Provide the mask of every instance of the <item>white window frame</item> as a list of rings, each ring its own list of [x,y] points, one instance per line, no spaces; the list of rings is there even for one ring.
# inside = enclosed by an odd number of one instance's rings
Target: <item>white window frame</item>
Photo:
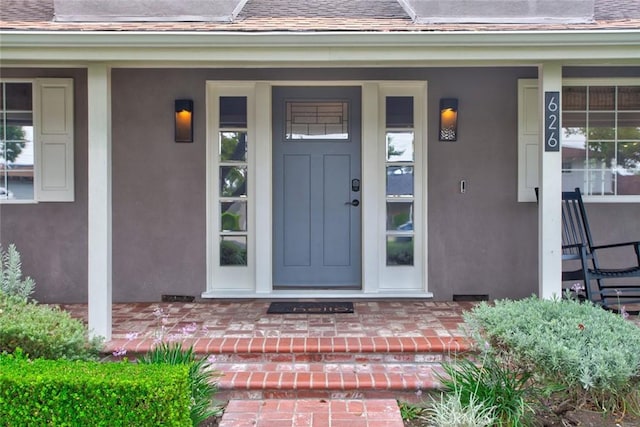
[[[41,202],[71,202],[75,201],[74,176],[74,105],[73,78],[7,78],[0,81],[4,83],[30,83],[32,87],[32,100],[34,175],[34,199],[16,199],[0,200],[0,204],[33,204]]]
[[[538,149],[540,142],[538,127],[539,113],[539,108],[532,108],[539,100],[531,98],[534,94],[538,96],[538,79],[518,79],[518,86],[518,202],[536,202],[535,194],[531,189],[538,186]],[[640,86],[640,78],[566,78],[562,80],[563,87],[568,86]],[[583,195],[583,201],[591,203],[640,203],[640,195]]]
[[[427,292],[428,288],[427,277],[427,240],[428,225],[427,216],[427,194],[428,188],[427,175],[427,137],[426,104],[427,82],[384,82],[379,85],[379,118],[378,130],[379,152],[377,164],[379,169],[377,186],[381,209],[378,209],[378,240],[379,289],[380,293]],[[386,220],[387,210],[386,203],[388,199],[386,193],[386,97],[412,97],[414,101],[414,122],[413,126],[414,136],[414,195],[411,199],[414,204],[413,220],[414,224],[413,236],[414,240],[414,262],[412,266],[387,265],[387,239]]]
[[[227,82],[209,81],[207,85],[207,144],[206,149],[207,165],[207,289],[206,293],[227,292],[236,293],[255,292],[255,270],[256,266],[255,245],[256,238],[255,219],[255,191],[256,135],[254,114],[255,98],[255,82]],[[219,132],[229,130],[220,126],[220,116],[219,101],[221,97],[247,97],[247,157],[246,161],[247,171],[247,230],[245,234],[247,238],[247,266],[220,266],[220,211],[219,207],[221,202],[219,169],[220,165],[218,148],[219,140]]]

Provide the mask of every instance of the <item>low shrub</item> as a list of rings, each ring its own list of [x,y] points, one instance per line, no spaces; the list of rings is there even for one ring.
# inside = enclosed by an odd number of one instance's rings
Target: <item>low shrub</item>
[[[429,425],[433,425],[439,427],[491,427],[497,425],[497,421],[493,415],[494,407],[487,406],[485,402],[479,402],[475,397],[471,396],[470,400],[464,403],[460,392],[455,392],[451,393],[442,393],[439,400],[433,399],[430,406],[426,410],[426,418],[430,421]]]
[[[99,338],[89,339],[87,330],[84,324],[79,320],[72,318],[70,314],[57,308],[37,304],[25,301],[20,298],[0,293],[0,352],[12,353],[19,347],[32,358],[84,360],[95,359],[99,354],[103,341]]]
[[[589,403],[606,410],[617,410],[628,396],[638,392],[640,381],[640,328],[615,314],[589,304],[568,299],[562,300],[545,300],[532,297],[516,301],[504,300],[495,302],[493,306],[483,302],[465,315],[465,320],[477,340],[487,340],[492,347],[512,355],[514,360],[534,374],[539,383],[562,387],[578,405]]]
[[[61,427],[72,426],[190,426],[189,408],[191,404],[188,366],[146,365],[126,362],[112,363],[103,363],[88,361],[50,360],[40,359],[28,360],[19,351],[14,355],[0,355],[0,413],[2,417],[0,424],[9,426],[52,425]]]
[[[533,410],[527,402],[535,392],[535,388],[530,383],[531,374],[516,368],[491,352],[486,352],[481,362],[477,363],[468,359],[463,359],[450,363],[442,363],[446,376],[439,377],[444,391],[452,396],[456,396],[456,402],[446,401],[447,405],[460,404],[463,408],[467,408],[472,413],[487,416],[495,421],[494,425],[517,427],[526,425],[533,414]],[[475,410],[476,406],[485,410]]]

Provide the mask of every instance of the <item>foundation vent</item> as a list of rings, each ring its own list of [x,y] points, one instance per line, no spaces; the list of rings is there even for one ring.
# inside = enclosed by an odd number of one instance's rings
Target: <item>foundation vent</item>
[[[470,302],[488,301],[489,299],[489,295],[487,294],[454,294],[453,297],[453,301],[455,302],[472,301]]]
[[[416,23],[491,23],[502,24],[521,23],[588,23],[594,21],[594,0],[397,0]]]

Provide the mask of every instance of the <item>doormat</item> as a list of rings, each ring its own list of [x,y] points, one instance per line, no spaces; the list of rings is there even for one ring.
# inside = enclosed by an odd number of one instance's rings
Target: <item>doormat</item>
[[[267,310],[267,314],[329,314],[350,313],[354,313],[353,302],[272,302]]]

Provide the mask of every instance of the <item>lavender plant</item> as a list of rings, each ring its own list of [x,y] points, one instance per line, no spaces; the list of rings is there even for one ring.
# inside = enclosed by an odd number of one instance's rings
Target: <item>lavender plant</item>
[[[630,322],[625,321],[623,317],[587,303],[580,303],[570,299],[546,300],[533,297],[516,301],[495,301],[494,305],[480,304],[464,316],[473,336],[491,343],[492,347],[509,354],[523,367],[527,367],[541,384],[559,386],[579,406],[587,405],[613,411],[623,406],[625,402],[637,400],[640,387],[640,328]]]

